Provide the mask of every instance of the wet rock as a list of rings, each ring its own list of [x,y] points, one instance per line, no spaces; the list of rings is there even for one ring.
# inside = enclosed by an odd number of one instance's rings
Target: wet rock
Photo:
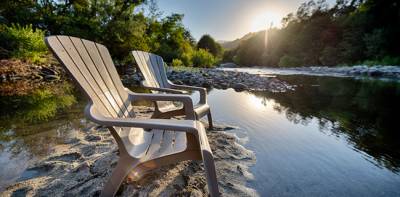
[[[26,187],[24,188],[18,189],[14,191],[11,195],[11,197],[23,197],[28,196],[28,192],[32,190],[32,188],[30,187]]]
[[[233,85],[233,87],[235,90],[236,91],[242,91],[248,89],[248,88],[245,84],[241,83],[235,83],[237,84]]]
[[[89,135],[85,137],[85,140],[91,142],[100,141],[101,140],[101,136],[95,135]]]
[[[212,86],[208,81],[206,81],[202,83],[202,87],[209,88],[213,87]]]
[[[55,80],[59,80],[60,79],[59,76],[55,75],[46,75],[44,78],[49,81]]]
[[[49,160],[58,161],[70,162],[73,161],[81,159],[82,157],[81,153],[77,152],[71,152],[73,153],[68,153],[60,155],[50,157]]]
[[[86,146],[81,149],[81,151],[83,155],[83,156],[87,157],[92,155],[96,153],[96,145],[89,145],[91,146]]]
[[[79,142],[81,140],[77,138],[68,138],[64,140],[64,143],[67,144],[74,144]]]
[[[369,76],[374,77],[379,77],[383,75],[383,72],[382,72],[378,70],[371,70],[373,71],[369,71],[368,74]]]
[[[95,175],[103,174],[107,172],[112,164],[115,164],[117,160],[117,156],[118,155],[109,153],[110,154],[106,154],[105,156],[98,159],[94,162],[90,168],[90,172]]]
[[[43,67],[41,70],[41,74],[46,76],[47,75],[55,75],[55,76],[59,74],[54,70],[47,67]]]
[[[22,181],[38,177],[42,176],[50,171],[54,168],[54,166],[50,164],[44,164],[42,165],[26,169],[18,179],[17,181]]]

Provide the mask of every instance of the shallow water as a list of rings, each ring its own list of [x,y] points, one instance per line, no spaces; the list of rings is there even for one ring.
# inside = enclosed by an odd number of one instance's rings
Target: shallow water
[[[244,92],[238,93],[232,90],[214,90],[209,93],[209,101],[213,111],[214,119],[219,122],[236,125],[241,128],[237,134],[248,142],[244,145],[255,152],[258,161],[252,169],[255,179],[249,183],[250,187],[254,187],[261,196],[400,196],[400,145],[398,140],[400,136],[397,121],[400,108],[400,84],[377,81],[363,81],[341,78],[285,76],[286,80],[299,85],[296,91],[284,93],[276,93],[258,92],[254,93]]]
[[[222,123],[238,126],[239,129],[233,130],[245,147],[255,152],[258,161],[251,169],[255,179],[249,182],[249,186],[255,189],[262,196],[400,196],[400,142],[400,135],[397,122],[400,109],[400,83],[374,80],[354,80],[350,78],[289,76],[278,76],[290,83],[298,85],[295,91],[283,93],[255,92],[236,92],[232,90],[210,90],[209,95],[209,102],[212,108],[213,117],[217,123]],[[85,101],[80,101],[70,109],[58,115],[56,119],[28,126],[24,124],[10,124],[0,132],[0,178],[0,190],[19,179],[24,180],[41,172],[25,170],[29,163],[52,152],[52,147],[56,144],[73,139],[76,129],[84,129],[87,123],[82,114]]]

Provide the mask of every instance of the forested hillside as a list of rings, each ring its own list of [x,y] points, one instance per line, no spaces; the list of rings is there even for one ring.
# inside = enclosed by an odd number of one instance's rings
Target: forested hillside
[[[225,52],[224,57],[224,61],[233,61],[242,66],[277,66],[284,67],[325,65],[326,66],[362,64],[373,64],[396,65],[400,65],[400,2],[396,0],[338,0],[333,7],[329,7],[327,3],[323,0],[311,1],[304,3],[298,8],[297,12],[288,14],[282,21],[282,28],[270,28],[268,32],[262,31],[257,33],[250,38],[243,41],[235,49]]]

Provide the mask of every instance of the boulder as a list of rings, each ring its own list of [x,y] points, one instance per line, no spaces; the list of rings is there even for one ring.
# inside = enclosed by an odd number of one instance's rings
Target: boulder
[[[236,91],[240,91],[238,92],[248,89],[248,88],[245,84],[241,83],[237,83],[233,85],[233,89]]]

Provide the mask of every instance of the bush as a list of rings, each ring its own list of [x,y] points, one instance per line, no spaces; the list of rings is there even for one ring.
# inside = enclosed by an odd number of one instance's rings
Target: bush
[[[176,67],[178,67],[183,66],[183,62],[179,59],[173,59],[171,65],[171,66]]]
[[[27,26],[23,27],[19,25],[5,26],[1,26],[0,37],[0,45],[1,51],[0,58],[15,58],[36,63],[42,63],[46,61],[45,55],[49,53],[47,47],[44,42],[44,31],[39,29],[33,30],[32,25]]]
[[[192,58],[193,66],[198,67],[212,67],[216,62],[216,60],[212,54],[207,51],[203,49],[200,49],[196,51],[195,50],[192,56]]]
[[[192,66],[193,62],[192,64],[192,55],[193,51],[191,50],[188,52],[183,53],[179,59],[181,60],[184,66]]]
[[[299,59],[295,57],[287,55],[284,55],[284,56],[280,58],[279,65],[279,67],[291,67],[302,66],[302,61]]]

